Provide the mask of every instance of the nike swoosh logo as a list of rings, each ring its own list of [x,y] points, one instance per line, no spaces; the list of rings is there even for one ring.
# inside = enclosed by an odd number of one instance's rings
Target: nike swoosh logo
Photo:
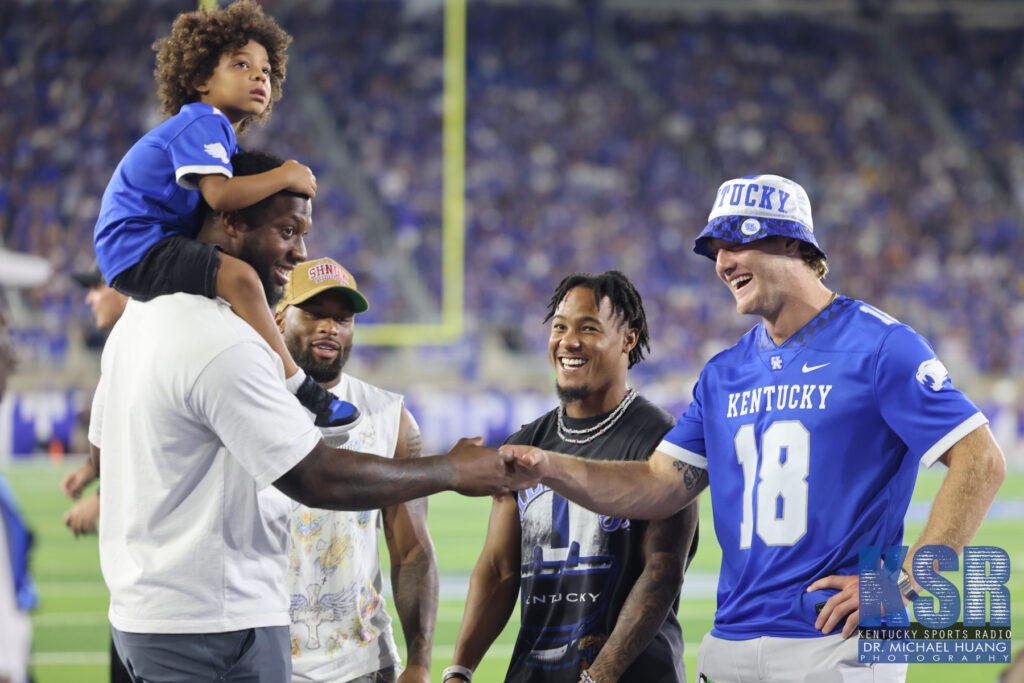
[[[813,366],[809,366],[805,363],[802,368],[802,373],[809,373],[827,366],[832,363],[826,363],[818,365]]]

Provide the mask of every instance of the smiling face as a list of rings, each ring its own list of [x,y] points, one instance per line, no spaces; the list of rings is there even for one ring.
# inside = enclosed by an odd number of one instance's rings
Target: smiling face
[[[708,248],[716,257],[716,272],[733,294],[738,313],[758,315],[767,320],[774,320],[786,304],[790,283],[801,274],[794,272],[794,266],[802,265],[798,253],[798,241],[780,237],[769,237],[746,244],[731,243],[717,238],[709,240]]]
[[[267,51],[260,43],[252,40],[238,50],[230,49],[222,55],[210,78],[196,88],[200,95],[200,101],[219,108],[234,125],[247,117],[260,115],[271,102],[272,88],[270,78],[271,68]]]
[[[307,198],[286,193],[280,193],[239,212],[225,213],[222,220],[234,227],[233,255],[247,262],[255,269],[263,284],[269,305],[273,308],[280,298],[290,272],[298,264],[307,259],[304,237],[311,225],[311,201]]]
[[[549,340],[549,360],[556,372],[556,389],[570,417],[583,417],[601,414],[614,408],[623,398],[630,351],[637,342],[637,332],[626,328],[620,316],[615,313],[608,297],[602,298],[599,305],[595,302],[594,291],[585,287],[577,287],[568,291],[556,309],[551,321],[551,332]]]
[[[339,381],[341,372],[351,352],[354,327],[354,309],[350,298],[338,289],[324,291],[302,303],[287,307],[277,315],[278,324],[288,349],[298,365],[315,381],[327,387],[334,386]]]

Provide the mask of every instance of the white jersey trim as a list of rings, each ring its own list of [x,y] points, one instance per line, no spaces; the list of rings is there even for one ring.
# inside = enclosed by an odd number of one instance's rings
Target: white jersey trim
[[[707,469],[707,458],[703,456],[683,448],[673,443],[666,440],[662,440],[656,449],[668,455],[673,458],[702,469]]]
[[[942,455],[965,436],[979,427],[990,422],[980,411],[973,415],[949,432],[931,447],[921,458],[921,463],[927,467],[934,465]]]
[[[185,189],[192,190],[199,189],[198,182],[191,179],[191,176],[198,176],[215,174],[219,174],[228,178],[232,177],[231,171],[223,166],[215,165],[193,165],[191,166],[182,166],[176,170],[176,180],[179,185]]]

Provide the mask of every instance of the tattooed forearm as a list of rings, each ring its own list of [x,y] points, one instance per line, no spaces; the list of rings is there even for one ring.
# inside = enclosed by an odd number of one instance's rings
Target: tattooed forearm
[[[410,419],[411,423],[405,431],[395,451],[395,459],[404,461],[408,459],[420,459],[422,455],[422,441],[419,429],[415,422]],[[421,515],[425,520],[427,512],[427,501],[425,497],[408,500],[404,504],[410,515]],[[394,529],[389,529],[387,515],[384,517],[384,529],[385,537],[389,539],[393,537]]]
[[[663,624],[682,585],[685,564],[697,525],[698,513],[694,506],[688,506],[666,520],[649,523],[644,536],[644,570],[633,586],[620,611],[613,631],[590,668],[592,676],[599,681],[619,681],[628,667],[644,652]]]
[[[684,473],[684,486],[689,490],[698,490],[703,488],[708,482],[708,475],[706,470],[688,465]]]
[[[438,604],[438,575],[432,549],[418,546],[408,556],[392,566],[391,576],[395,605],[406,640],[409,665],[430,666],[433,636]]]
[[[684,485],[687,490],[701,489],[707,484],[707,470],[693,466],[678,460],[674,460],[672,464],[675,469],[683,474],[683,481]]]
[[[421,435],[419,429],[415,426],[408,428],[406,433],[407,457],[412,458],[417,458],[421,456],[422,452],[422,448]]]
[[[635,584],[620,613],[613,632],[590,668],[591,675],[598,681],[618,681],[623,673],[648,646],[663,623],[682,582],[683,567],[681,558],[665,554],[659,554],[650,558],[644,572]]]

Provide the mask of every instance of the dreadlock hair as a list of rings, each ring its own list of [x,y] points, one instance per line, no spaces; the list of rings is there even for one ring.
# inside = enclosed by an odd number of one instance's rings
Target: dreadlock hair
[[[548,323],[555,314],[557,308],[569,291],[577,287],[584,287],[590,289],[594,295],[595,304],[599,307],[602,299],[608,297],[614,314],[630,329],[637,329],[638,336],[636,345],[630,350],[628,367],[631,368],[644,358],[644,350],[650,351],[648,326],[641,296],[627,277],[615,269],[597,275],[589,273],[575,273],[564,278],[557,287],[548,304],[548,312],[543,322]]]
[[[157,51],[157,65],[154,72],[162,105],[162,112],[169,116],[176,115],[185,104],[201,101],[195,84],[209,80],[225,51],[243,48],[252,39],[266,48],[270,65],[271,100],[261,114],[243,119],[238,126],[238,132],[244,131],[252,121],[262,121],[269,115],[274,103],[281,98],[281,86],[285,79],[287,58],[286,50],[292,39],[272,17],[265,15],[261,7],[251,0],[238,0],[226,8],[210,10],[205,8],[181,14],[173,21],[171,34],[155,42],[152,47]]]

